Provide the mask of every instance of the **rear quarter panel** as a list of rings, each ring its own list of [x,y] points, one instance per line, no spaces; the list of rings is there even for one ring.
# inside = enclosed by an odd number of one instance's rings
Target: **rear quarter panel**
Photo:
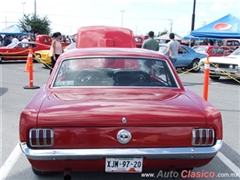
[[[223,135],[222,118],[220,112],[208,102],[206,101],[202,98],[191,91],[187,89],[186,90],[186,95],[196,104],[201,108],[207,119],[207,127],[209,128],[211,127],[215,129],[216,135],[216,139],[222,140],[223,139]]]

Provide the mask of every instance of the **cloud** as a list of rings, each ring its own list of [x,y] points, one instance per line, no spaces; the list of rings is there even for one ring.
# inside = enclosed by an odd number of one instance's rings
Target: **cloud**
[[[196,16],[201,17],[209,16],[209,14],[203,11],[200,11],[196,13]]]
[[[213,4],[211,7],[210,5],[210,10],[213,11],[219,11],[233,8],[233,5],[231,4],[224,4],[217,3]]]
[[[189,15],[183,15],[181,16],[177,19],[177,23],[181,25],[186,25],[184,26],[188,25],[188,27],[191,22],[192,17]]]

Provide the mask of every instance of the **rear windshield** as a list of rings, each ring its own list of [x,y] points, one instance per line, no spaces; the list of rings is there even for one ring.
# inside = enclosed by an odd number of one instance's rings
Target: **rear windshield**
[[[140,87],[138,86],[147,87],[178,87],[175,79],[173,74],[165,60],[147,59],[121,58],[115,58],[117,57],[109,58],[98,58],[84,58],[63,60],[59,68],[52,87],[70,87],[93,86],[123,86]]]

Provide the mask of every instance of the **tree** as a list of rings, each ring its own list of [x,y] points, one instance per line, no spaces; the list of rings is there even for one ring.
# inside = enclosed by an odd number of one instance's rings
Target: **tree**
[[[163,32],[159,32],[157,36],[158,36],[158,37],[168,33],[168,30],[164,30]]]
[[[26,27],[29,26],[31,27],[31,31],[29,31],[33,33],[46,34],[50,34],[51,28],[50,30],[50,25],[51,23],[47,16],[46,16],[42,18],[37,15],[33,14],[33,15],[28,14],[27,16],[25,13],[22,19],[19,19],[19,24],[26,33],[27,31]]]

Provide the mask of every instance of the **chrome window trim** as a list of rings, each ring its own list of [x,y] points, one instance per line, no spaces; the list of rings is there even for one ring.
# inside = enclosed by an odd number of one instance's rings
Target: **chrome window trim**
[[[136,59],[140,59],[140,58],[148,60],[152,60],[165,61],[172,75],[174,80],[176,83],[177,87],[164,87],[166,88],[175,88],[180,89],[180,86],[169,64],[166,60],[157,58],[153,58],[136,56],[80,56],[82,57],[67,58],[62,60],[59,66],[60,67],[61,67],[64,61],[71,60],[79,59],[96,58],[120,58],[125,59],[123,58]],[[59,67],[57,71],[55,74],[52,82],[51,83],[50,87],[51,89],[58,88],[62,88],[60,87],[53,87],[54,82],[55,83],[57,76],[58,72],[59,74]],[[120,87],[118,86],[99,86],[102,87],[112,88],[116,89]],[[153,87],[151,88],[159,89],[164,88],[162,87]],[[122,88],[129,88],[130,86],[122,86]],[[143,88],[141,87],[137,87],[131,86],[132,89],[133,88]],[[92,86],[86,86],[84,87],[90,88],[94,87]],[[148,87],[142,86],[146,89],[150,88]],[[79,87],[79,86],[76,88],[81,88],[85,86]]]
[[[142,156],[148,159],[193,159],[191,160],[198,159],[202,159],[213,158],[217,153],[221,149],[223,142],[222,140],[217,140],[215,146],[203,147],[193,147],[171,148],[118,148],[84,149],[32,149],[28,147],[26,142],[21,142],[20,147],[22,151],[29,159],[42,161],[43,160],[70,160],[97,159],[99,160],[103,158],[110,157],[133,157]]]

